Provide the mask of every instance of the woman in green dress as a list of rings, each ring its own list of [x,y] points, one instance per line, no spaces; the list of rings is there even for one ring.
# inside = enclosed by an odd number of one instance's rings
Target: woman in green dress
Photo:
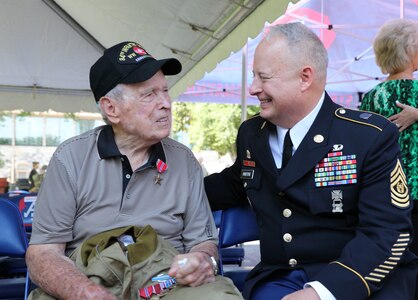
[[[373,46],[376,58],[376,62],[384,74],[388,74],[387,79],[365,94],[361,102],[360,109],[374,112],[387,117],[400,129],[399,142],[402,153],[402,159],[409,186],[411,198],[413,199],[414,207],[412,214],[412,221],[414,226],[415,236],[414,240],[410,247],[413,252],[418,255],[418,141],[418,81],[413,79],[413,72],[418,69],[418,22],[405,19],[387,21],[380,29],[374,41]],[[417,294],[414,299],[418,299]]]

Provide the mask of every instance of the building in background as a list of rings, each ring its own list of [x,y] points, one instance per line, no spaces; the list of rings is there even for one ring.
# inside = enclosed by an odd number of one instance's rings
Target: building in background
[[[103,124],[103,121],[100,114],[87,113],[65,114],[52,112],[42,113],[23,113],[19,111],[3,112],[0,115],[0,178],[6,178],[10,184],[14,184],[19,178],[28,178],[29,173],[32,161],[39,161],[41,165],[47,165],[53,153],[58,145],[62,142],[71,137]]]

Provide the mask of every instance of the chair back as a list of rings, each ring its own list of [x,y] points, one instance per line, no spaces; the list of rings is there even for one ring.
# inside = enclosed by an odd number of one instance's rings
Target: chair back
[[[233,207],[223,210],[222,211],[219,229],[219,270],[220,274],[228,277],[232,280],[239,290],[242,290],[243,286],[244,280],[249,271],[246,267],[241,270],[224,272],[224,266],[222,254],[225,248],[240,244],[247,242],[259,240],[259,231],[255,213],[250,205],[241,206]]]
[[[222,211],[220,227],[219,228],[219,244],[220,248],[224,248],[239,244],[246,242],[252,241],[259,240],[259,231],[258,227],[255,213],[250,205],[241,206],[233,207],[226,209]]]
[[[12,201],[8,200],[0,199],[0,226],[2,233],[0,236],[0,256],[6,256],[24,258],[26,251],[28,243],[25,228],[23,222],[22,216],[18,208]]]
[[[11,278],[0,278],[0,299],[27,299],[27,297],[31,283],[24,261],[25,255],[28,245],[25,228],[23,222],[22,215],[16,204],[9,200],[0,198],[0,227],[2,231],[0,235],[0,257],[4,258],[10,263],[6,265],[9,270],[5,270],[5,272],[10,273]],[[19,273],[22,272],[22,267],[25,274],[25,278],[20,277],[16,277],[12,273],[15,271]]]
[[[213,211],[212,213],[216,227],[217,228],[221,227],[220,226],[222,213],[222,210],[216,210],[218,211]]]

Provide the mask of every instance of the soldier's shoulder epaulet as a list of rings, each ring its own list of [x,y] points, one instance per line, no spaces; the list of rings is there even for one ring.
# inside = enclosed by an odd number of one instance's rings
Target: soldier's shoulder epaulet
[[[261,118],[260,115],[260,113],[257,113],[252,116],[248,117],[246,121],[247,121],[257,118]]]
[[[256,114],[251,116],[247,118],[244,122],[245,123],[250,122],[248,123],[259,122],[262,120],[263,120],[260,115],[259,113]]]
[[[339,118],[351,122],[363,125],[372,127],[380,131],[384,130],[383,129],[390,121],[386,118],[376,113],[366,111],[349,109],[341,107],[335,110],[335,115]]]
[[[249,126],[253,128],[256,128],[263,129],[269,122],[261,117],[259,113],[258,113],[254,115],[245,120],[242,125]]]

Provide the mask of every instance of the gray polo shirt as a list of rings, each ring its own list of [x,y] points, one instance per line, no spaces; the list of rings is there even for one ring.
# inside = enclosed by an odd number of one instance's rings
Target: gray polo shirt
[[[63,142],[54,153],[48,166],[48,170],[37,198],[35,209],[32,234],[30,244],[67,243],[67,255],[85,239],[97,233],[114,228],[129,225],[144,226],[149,224],[163,237],[172,243],[174,247],[182,253],[187,252],[195,245],[208,240],[217,242],[217,233],[203,185],[202,169],[191,151],[185,146],[169,138],[164,139],[153,146],[148,163],[136,170],[132,171],[126,156],[122,155],[117,148],[111,126],[106,125],[97,128]],[[160,173],[159,180],[155,180],[159,173],[156,164],[162,160],[169,168]]]

